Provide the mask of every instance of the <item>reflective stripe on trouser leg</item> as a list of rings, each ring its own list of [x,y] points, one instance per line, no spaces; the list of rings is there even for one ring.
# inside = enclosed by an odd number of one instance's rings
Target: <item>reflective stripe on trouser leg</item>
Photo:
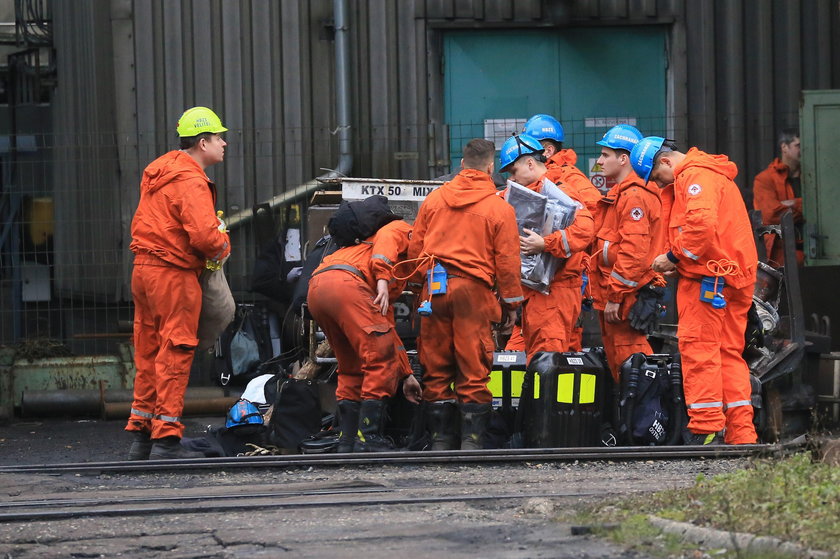
[[[493,348],[491,324],[500,320],[501,312],[499,305],[492,292],[487,286],[469,278],[450,277],[447,294],[432,297],[433,312],[431,316],[421,318],[420,357],[425,369],[423,399],[429,402],[457,399],[459,402],[476,403],[492,403],[492,396],[487,387]],[[455,390],[451,387],[454,382]]]
[[[692,433],[710,433],[722,430],[727,422],[723,412],[723,393],[721,363],[721,337],[725,315],[724,309],[716,309],[710,304],[699,300],[700,283],[682,278],[677,285],[677,304],[679,311],[678,329],[677,333],[682,361],[683,380],[685,397],[689,419],[688,428]]]
[[[181,419],[183,413],[185,393],[189,379],[194,353],[193,349],[174,346],[167,340],[159,355],[158,363],[160,367],[157,380],[157,399],[155,411],[155,417],[152,421],[152,438],[157,439],[170,436],[182,437],[184,429]]]
[[[744,336],[747,320],[747,314],[752,303],[754,284],[738,289],[724,286],[724,295],[727,301],[726,311],[727,315],[723,327],[721,346],[723,401],[725,405],[726,427],[725,440],[726,444],[751,444],[758,441],[753,421],[754,411],[751,404],[751,387],[749,368],[742,356],[745,341]]]
[[[133,400],[130,416],[127,423],[126,430],[131,431],[151,431],[151,422],[156,399],[155,359],[160,347],[160,338],[152,309],[153,305],[143,278],[146,266],[135,266],[132,275],[132,293],[134,304],[133,338],[134,342],[135,375],[133,393]]]

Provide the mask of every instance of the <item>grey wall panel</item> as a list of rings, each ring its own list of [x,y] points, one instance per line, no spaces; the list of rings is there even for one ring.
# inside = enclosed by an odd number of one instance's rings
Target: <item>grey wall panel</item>
[[[746,128],[745,135],[746,161],[739,162],[748,205],[752,200],[752,181],[754,177],[746,173],[767,165],[774,155],[774,135],[772,72],[767,71],[773,64],[772,5],[765,0],[746,0],[745,5],[744,38],[746,51],[750,53],[744,65]]]
[[[250,151],[253,162],[254,197],[256,201],[268,200],[277,193],[275,189],[276,181],[272,149],[272,135],[273,115],[277,107],[276,98],[272,85],[272,20],[272,2],[268,0],[253,0],[250,14],[251,34],[251,50],[247,55],[253,60],[252,71],[252,97],[248,102],[247,121],[252,123],[252,135],[247,141],[253,144]]]
[[[745,138],[745,128],[746,116],[745,112],[744,67],[745,62],[743,36],[743,1],[717,0],[716,5],[716,21],[715,26],[718,31],[716,46],[716,67],[719,68],[716,95],[719,100],[716,120],[718,127],[715,145],[727,146],[726,154],[734,161],[742,163],[746,161]],[[744,174],[742,167],[739,174]]]
[[[687,63],[687,101],[689,109],[686,138],[675,138],[681,142],[689,141],[709,149],[713,146],[716,132],[716,94],[715,47],[716,35],[714,25],[714,4],[710,1],[687,2],[685,15],[687,23],[686,35],[688,56]]]
[[[160,153],[175,146],[174,123],[187,105],[206,105],[218,110],[230,130],[227,162],[209,172],[220,186],[222,208],[246,208],[318,175],[338,160],[334,100],[334,42],[326,27],[332,16],[332,0],[131,0],[129,20],[107,21],[112,4],[107,0],[55,2],[56,40],[60,64],[55,117],[56,134],[119,132],[119,154],[95,172],[80,161],[102,161],[102,153],[72,145],[58,146],[60,182],[99,193],[116,180],[122,185],[121,214],[113,218],[125,230],[136,200],[140,170]],[[741,168],[740,184],[744,188],[773,155],[776,130],[794,124],[802,87],[840,88],[840,17],[836,0],[576,0],[553,0],[553,5],[564,8],[569,20],[553,23],[546,3],[536,0],[350,0],[349,9],[354,174],[424,179],[442,174],[449,144],[442,121],[441,45],[446,29],[517,28],[651,24],[669,25],[669,124],[681,143],[729,154]],[[129,70],[115,62],[111,30],[124,42],[127,27],[132,29],[133,64]],[[87,233],[79,222],[62,237],[66,246],[80,247]],[[85,196],[62,194],[67,214],[77,211]],[[135,126],[106,117],[117,106],[130,112]],[[115,179],[113,165],[125,175]]]
[[[55,218],[55,290],[60,296],[75,293],[90,299],[115,302],[123,293],[121,250],[122,240],[118,163],[114,121],[115,102],[110,3],[94,0],[73,3],[58,3],[53,17],[67,23],[64,28],[55,32],[55,47],[65,55],[58,58],[57,73],[60,81],[53,98],[55,113]]]

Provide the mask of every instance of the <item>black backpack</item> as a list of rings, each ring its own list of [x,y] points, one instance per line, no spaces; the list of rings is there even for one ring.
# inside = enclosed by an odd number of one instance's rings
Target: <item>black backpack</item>
[[[627,359],[621,367],[621,389],[619,433],[625,444],[634,445],[672,445],[679,444],[683,429],[687,423],[686,418],[682,384],[681,364],[679,355],[656,354],[648,355],[638,352]]]
[[[342,201],[338,209],[328,223],[328,230],[335,243],[339,248],[358,244],[373,235],[383,226],[402,217],[391,211],[386,196],[375,195],[359,201]]]

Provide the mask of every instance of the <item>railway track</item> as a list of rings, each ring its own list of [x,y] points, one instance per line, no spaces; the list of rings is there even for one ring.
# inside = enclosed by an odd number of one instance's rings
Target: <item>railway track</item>
[[[581,491],[502,493],[429,495],[416,493],[419,488],[387,488],[383,486],[364,488],[338,488],[319,490],[281,492],[258,496],[241,493],[221,495],[212,493],[191,495],[187,497],[153,495],[148,497],[120,498],[43,500],[23,500],[4,503],[0,508],[0,523],[43,521],[89,517],[121,517],[225,512],[311,508],[417,505],[488,501],[513,505],[528,499],[535,498],[584,497],[593,493]]]
[[[780,454],[800,445],[755,444],[751,445],[736,445],[648,447],[604,447],[517,449],[496,449],[469,451],[435,451],[356,454],[317,454],[225,457],[172,460],[127,461],[13,465],[0,467],[0,473],[26,473],[41,474],[123,472],[149,473],[206,470],[368,465],[459,464],[505,462],[558,462],[599,460],[606,461],[714,458],[729,458]]]

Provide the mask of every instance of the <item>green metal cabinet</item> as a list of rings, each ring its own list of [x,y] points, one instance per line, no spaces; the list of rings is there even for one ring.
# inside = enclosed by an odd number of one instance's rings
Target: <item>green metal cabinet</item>
[[[566,147],[572,147],[578,154],[578,167],[588,174],[590,163],[601,151],[595,144],[610,127],[620,121],[636,125],[646,135],[666,135],[666,28],[653,26],[627,28],[611,27],[546,30],[463,30],[448,32],[444,38],[444,74],[445,120],[449,128],[450,154],[453,170],[457,170],[464,143],[474,137],[490,137],[489,127],[496,125],[497,141],[510,133],[521,131],[523,121],[535,113],[547,113],[559,119],[564,126]]]
[[[800,110],[801,158],[803,210],[805,221],[805,246],[806,264],[814,266],[840,265],[840,177],[840,90],[802,91]]]

